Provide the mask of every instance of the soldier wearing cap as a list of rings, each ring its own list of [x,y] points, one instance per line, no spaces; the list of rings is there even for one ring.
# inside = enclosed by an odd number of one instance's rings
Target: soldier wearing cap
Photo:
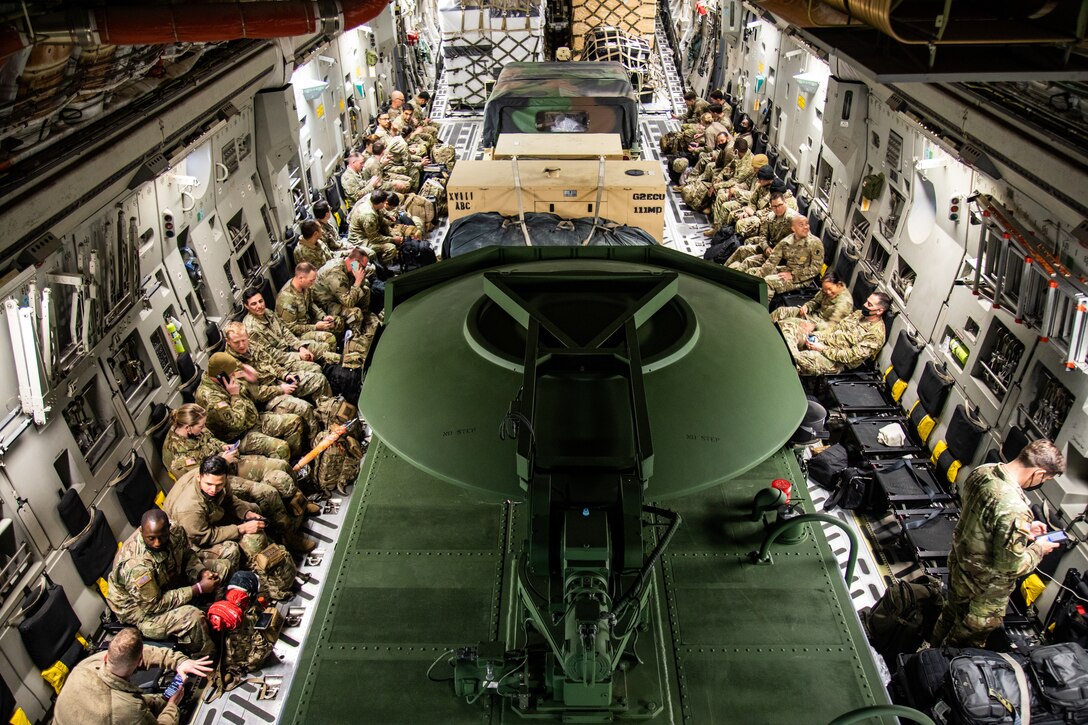
[[[212,595],[240,563],[241,551],[235,542],[226,542],[197,554],[190,546],[183,530],[172,526],[165,512],[155,507],[143,515],[140,527],[129,536],[116,554],[108,579],[107,603],[121,622],[137,627],[144,636],[155,641],[174,636],[186,653],[194,657],[210,656],[215,649],[202,611],[190,602],[203,595]]]
[[[1034,519],[1025,491],[1034,489],[1065,471],[1065,459],[1050,440],[1042,439],[1030,442],[1010,463],[979,465],[958,488],[961,501],[960,518],[953,533],[952,550],[949,556],[949,593],[930,640],[934,646],[983,647],[990,633],[1001,625],[1013,587],[1018,578],[1033,571],[1045,555],[1058,548],[1059,544],[1039,538],[1048,531],[1046,524]]]
[[[298,415],[259,412],[247,386],[257,380],[256,370],[243,364],[227,353],[215,353],[209,358],[208,367],[195,394],[196,403],[207,411],[207,424],[216,437],[224,441],[239,441],[239,453],[278,457],[287,460],[302,453],[303,420]]]

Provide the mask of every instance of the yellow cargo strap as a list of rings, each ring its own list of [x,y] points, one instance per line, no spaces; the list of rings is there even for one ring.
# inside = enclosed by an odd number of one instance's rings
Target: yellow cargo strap
[[[1027,606],[1031,606],[1044,591],[1046,584],[1037,574],[1030,574],[1021,584],[1021,593]]]
[[[58,660],[48,669],[41,671],[41,675],[54,690],[58,695],[60,693],[69,673],[68,667],[62,662]]]
[[[22,708],[17,707],[9,721],[10,725],[32,725]]]
[[[894,402],[899,402],[908,386],[907,381],[900,379],[894,383],[891,389],[891,395]]]
[[[156,495],[155,500],[154,498],[155,505],[161,508],[165,500],[165,493],[160,490]]]

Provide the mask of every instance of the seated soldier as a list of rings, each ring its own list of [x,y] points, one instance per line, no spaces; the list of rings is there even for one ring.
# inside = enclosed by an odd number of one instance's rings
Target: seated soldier
[[[320,224],[311,218],[300,222],[300,238],[294,252],[296,263],[308,262],[318,269],[334,255],[322,240],[322,232]]]
[[[167,495],[163,507],[175,525],[184,530],[191,545],[201,551],[228,542],[237,542],[243,554],[243,567],[257,572],[273,599],[280,600],[292,597],[296,570],[294,563],[282,547],[272,544],[266,532],[266,521],[255,504],[243,501],[234,495],[228,480],[229,465],[221,456],[210,456],[202,461],[199,467],[183,475]]]
[[[368,179],[361,173],[366,159],[363,154],[358,151],[351,151],[348,156],[345,170],[341,175],[341,180],[345,201],[349,208],[356,202],[358,198],[366,192]]]
[[[140,687],[128,680],[138,669],[163,668],[187,677],[205,677],[211,672],[212,662],[209,658],[189,659],[180,652],[161,647],[145,645],[139,631],[134,628],[125,628],[113,636],[107,650],[93,654],[83,660],[72,670],[56,700],[52,722],[56,725],[83,725],[90,723],[115,725],[140,724],[176,725],[180,718],[178,707],[185,694],[185,686],[181,687],[168,700],[159,695],[144,694]]]
[[[771,192],[769,203],[769,214],[764,217],[756,234],[748,238],[747,243],[737,248],[724,264],[736,270],[743,271],[760,266],[766,261],[766,256],[774,246],[792,233],[792,223],[793,215],[781,193]]]
[[[846,290],[846,285],[833,270],[826,273],[821,281],[821,288],[814,298],[799,307],[781,307],[772,311],[771,316],[772,320],[777,322],[792,317],[798,317],[806,319],[816,324],[815,332],[819,332],[838,323],[853,311],[853,303],[851,295]]]
[[[771,249],[762,265],[758,267],[750,267],[744,270],[750,275],[762,277],[768,285],[768,299],[778,294],[799,288],[817,276],[822,268],[823,258],[823,246],[821,241],[809,233],[809,223],[807,217],[797,214],[791,220],[792,234],[786,237]]]
[[[331,332],[314,330],[297,337],[276,315],[268,312],[265,299],[260,289],[256,287],[249,287],[243,293],[242,300],[247,312],[243,322],[252,346],[269,348],[282,351],[292,358],[307,362],[319,361],[326,364],[338,364],[340,356],[336,352],[336,338]]]
[[[382,213],[388,203],[388,192],[377,190],[370,194],[370,210],[361,210],[358,214],[352,213],[349,222],[349,242],[356,246],[364,245],[373,250],[382,264],[391,264],[396,262],[398,255],[398,248],[408,238],[402,235],[396,236],[391,234],[390,226]]]
[[[715,185],[717,192],[712,210],[714,227],[718,230],[723,226],[732,224],[734,213],[745,205],[758,185],[757,171],[767,165],[768,157],[762,154],[752,156],[749,152],[747,157],[749,161],[744,164],[742,160],[734,159],[734,172],[731,177]],[[743,139],[737,139],[734,143],[735,149]],[[769,185],[771,180],[767,180],[764,184]]]
[[[318,223],[321,230],[321,240],[333,254],[347,249],[347,245],[341,239],[331,207],[327,201],[320,200],[313,205],[312,210],[314,218]]]
[[[365,277],[370,261],[361,249],[354,249],[343,259],[330,260],[319,272],[316,284],[312,288],[315,301],[324,309],[337,316],[342,317],[349,328],[353,330],[352,350],[365,357],[378,326],[378,317],[369,311],[370,299],[370,288]]]
[[[742,201],[742,205],[734,211],[731,219],[725,223],[735,225],[736,233],[742,240],[758,234],[761,219],[759,215],[768,209],[772,183],[775,179],[773,171],[770,165],[765,165],[757,171],[755,184],[746,199],[744,194],[740,194],[736,198]]]
[[[185,652],[194,657],[210,656],[216,650],[202,610],[190,602],[206,594],[211,599],[222,582],[226,582],[240,563],[242,553],[235,542],[224,542],[197,555],[190,546],[184,531],[172,527],[164,510],[153,508],[144,513],[140,527],[125,540],[115,557],[108,579],[107,603],[121,622],[138,628],[145,637],[158,641],[174,636]]]
[[[279,293],[276,303],[276,315],[288,330],[298,337],[314,332],[330,332],[337,340],[344,330],[343,321],[338,321],[335,316],[327,314],[313,301],[312,289],[317,277],[317,268],[305,261],[296,265],[294,276],[284,286]]]
[[[304,514],[316,515],[321,510],[317,505],[307,500],[295,483],[294,474],[288,462],[282,458],[240,454],[237,448],[216,438],[206,426],[207,418],[206,411],[197,404],[184,404],[171,413],[172,425],[163,443],[162,458],[164,466],[175,480],[199,465],[200,461],[211,455],[220,455],[228,462],[232,476],[232,488],[243,494],[245,499],[257,503],[267,512],[275,507],[267,503],[263,488],[271,487],[282,502],[281,507],[296,518]],[[268,518],[275,518],[273,512]],[[254,484],[262,484],[260,489]]]
[[[213,434],[222,441],[239,441],[239,453],[281,458],[285,460],[301,455],[304,423],[298,415],[259,412],[246,384],[257,381],[256,370],[240,363],[228,353],[214,353],[208,360],[208,369],[203,375],[194,397],[197,404],[207,411],[207,424]]]
[[[815,334],[816,323],[799,317],[786,318],[778,323],[800,375],[828,375],[851,369],[875,357],[884,344],[886,332],[883,316],[890,306],[890,296],[881,292],[875,292],[866,299],[861,310],[855,311],[835,325]]]
[[[408,177],[410,187],[404,191],[414,192],[419,189],[422,170],[422,165],[429,162],[429,159],[412,154],[405,139],[400,137],[393,137],[389,142],[385,153],[382,158],[383,174],[395,174]]]

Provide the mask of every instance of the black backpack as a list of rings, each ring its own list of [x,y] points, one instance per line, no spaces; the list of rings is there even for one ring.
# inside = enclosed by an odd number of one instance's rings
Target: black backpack
[[[1029,657],[1032,671],[1040,693],[1055,713],[1062,715],[1067,722],[1088,723],[1088,652],[1077,643],[1069,642],[1038,647],[1032,650]]]
[[[925,712],[932,708],[940,697],[949,672],[949,659],[944,650],[930,647],[905,657],[892,679],[890,689],[894,702]]]
[[[873,648],[886,659],[901,653],[914,652],[931,634],[943,604],[942,582],[934,576],[925,575],[913,581],[894,579],[883,595],[873,606],[862,611],[861,619]]]
[[[1014,665],[999,654],[982,649],[966,649],[949,662],[949,676],[947,684],[947,701],[952,710],[952,722],[958,725],[1012,725],[1018,723],[1021,710],[1022,694]]]
[[[848,464],[848,451],[842,444],[834,444],[808,460],[807,469],[808,476],[818,485],[827,490],[835,490],[835,481]]]
[[[710,241],[710,245],[704,253],[703,259],[718,264],[724,264],[742,243],[732,226],[724,226],[715,232]]]
[[[823,507],[825,511],[836,507],[845,510],[853,510],[862,511],[874,509],[876,488],[873,477],[869,474],[863,473],[858,468],[847,468],[842,470],[836,478],[832,478],[832,483],[835,487],[831,495],[825,502]]]
[[[437,263],[436,254],[430,246],[415,240],[407,240],[400,245],[399,250],[401,271],[405,272]]]

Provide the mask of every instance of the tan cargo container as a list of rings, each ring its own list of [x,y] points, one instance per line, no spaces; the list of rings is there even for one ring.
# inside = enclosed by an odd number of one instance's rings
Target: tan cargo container
[[[590,160],[519,160],[459,161],[446,184],[450,221],[478,212],[496,212],[517,217],[519,210],[526,212],[551,212],[567,218],[593,217],[597,215],[617,223],[640,227],[662,243],[664,230],[665,180],[660,163],[653,161],[609,161],[603,162]],[[600,179],[600,205],[598,210],[598,183]]]
[[[621,138],[619,134],[572,133],[568,134],[553,133],[547,134],[503,133],[499,137],[492,155],[493,159],[510,159],[515,156],[524,159],[598,159],[602,156],[609,160],[624,160]]]

